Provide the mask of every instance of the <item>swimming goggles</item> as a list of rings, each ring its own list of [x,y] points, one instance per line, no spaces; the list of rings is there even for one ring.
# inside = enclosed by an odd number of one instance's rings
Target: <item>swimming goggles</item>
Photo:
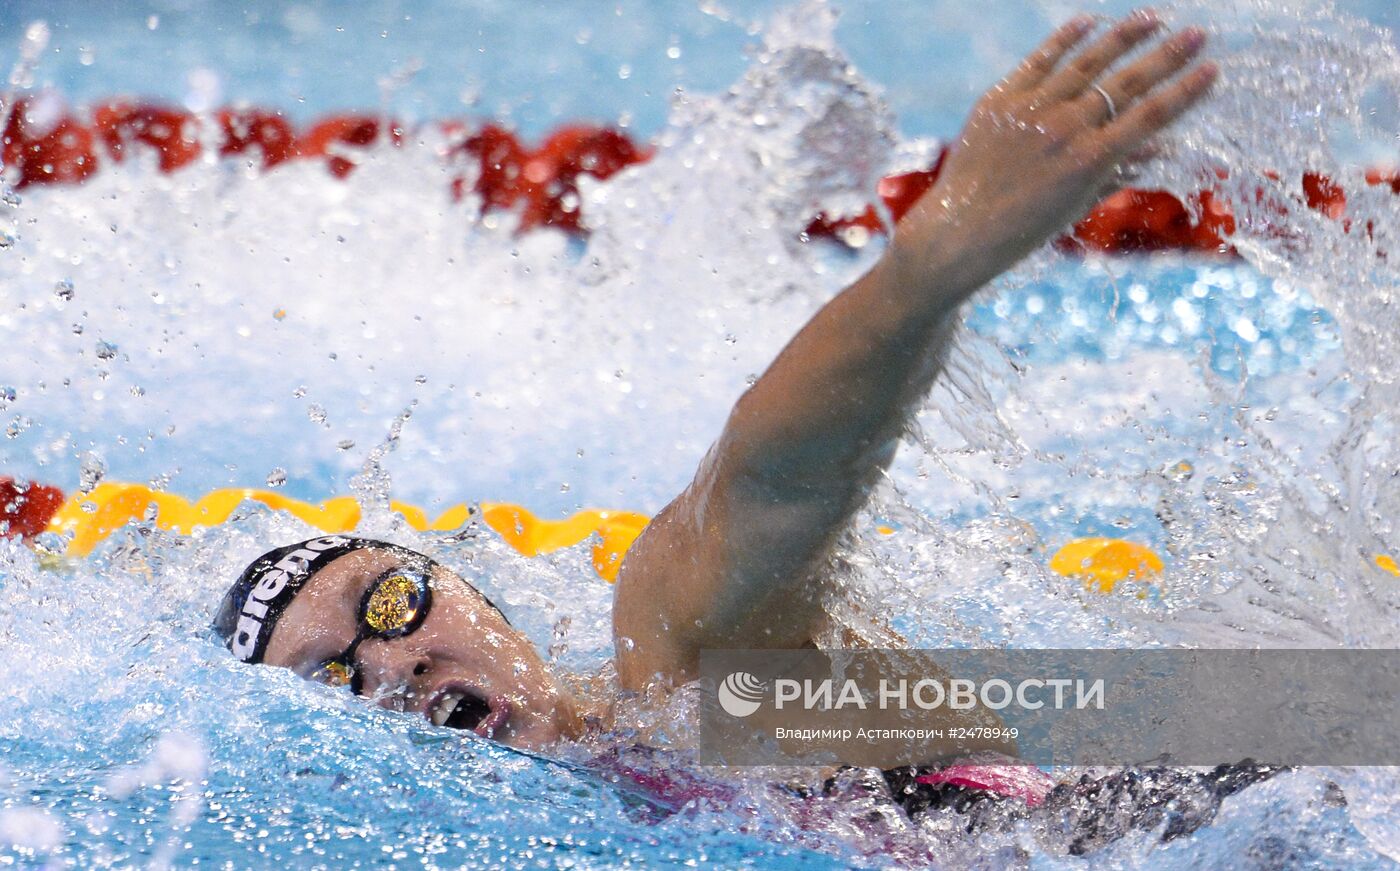
[[[389,640],[404,637],[417,630],[428,614],[432,598],[430,575],[431,567],[414,567],[401,565],[387,570],[370,585],[361,600],[357,614],[357,635],[343,655],[321,665],[310,675],[311,679],[333,686],[349,686],[356,695],[362,694],[363,679],[354,665],[356,651],[360,644],[370,638]]]

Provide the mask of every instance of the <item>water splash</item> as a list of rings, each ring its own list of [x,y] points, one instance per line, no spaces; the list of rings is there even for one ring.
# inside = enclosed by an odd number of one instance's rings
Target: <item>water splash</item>
[[[371,507],[366,526],[433,554],[479,586],[563,666],[591,674],[612,653],[607,588],[594,581],[583,549],[527,561],[472,524],[449,536],[414,536],[395,523],[386,501],[515,500],[548,514],[596,504],[655,511],[683,487],[736,397],[818,304],[872,262],[873,249],[851,255],[794,241],[810,210],[862,203],[875,178],[929,144],[898,142],[878,93],[839,55],[825,4],[782,13],[728,94],[679,96],[655,161],[581,192],[596,231],[584,246],[547,233],[516,239],[445,198],[433,131],[369,154],[344,184],[305,164],[254,176],[231,164],[200,164],[171,177],[132,160],[81,187],[37,190],[16,209],[25,230],[0,256],[1,340],[25,350],[4,374],[14,436],[0,444],[0,469],[61,483],[161,479],[184,494],[256,480],[278,468],[290,494],[321,499],[350,485]],[[1391,121],[1348,107],[1396,90],[1389,35],[1333,12],[1261,2],[1173,5],[1165,14],[1210,24],[1232,89],[1184,124],[1146,179],[1183,194],[1214,186],[1238,204],[1240,265],[1177,260],[1070,264],[1048,251],[1008,278],[1009,291],[970,310],[971,327],[843,559],[850,620],[877,635],[885,618],[917,645],[1115,646],[1245,644],[1393,646],[1397,600],[1368,557],[1393,543],[1393,261],[1396,201],[1357,180],[1335,130],[1364,142]],[[0,791],[4,815],[48,797],[62,830],[87,832],[70,855],[87,865],[135,862],[172,807],[156,776],[121,799],[103,793],[106,773],[139,771],[174,733],[208,752],[191,839],[237,865],[247,832],[264,832],[271,861],[336,863],[389,855],[501,859],[521,850],[655,862],[704,852],[721,864],[755,850],[765,861],[860,864],[865,848],[922,861],[1079,867],[1040,832],[1011,831],[971,844],[948,819],[909,823],[867,797],[824,805],[823,820],[798,820],[757,775],[730,808],[695,806],[658,824],[626,794],[565,767],[438,731],[274,672],[237,666],[204,631],[225,582],[269,544],[308,537],[308,528],[254,505],[220,528],[180,539],[141,521],[114,535],[88,563],[47,572],[28,548],[0,544],[0,631],[6,764],[23,774]],[[1392,849],[1395,826],[1365,782],[1335,774],[1356,810],[1338,808],[1320,774],[1300,773],[1242,797],[1214,828],[1167,850],[1146,834],[1113,845],[1108,859],[1124,867],[1209,865],[1244,852],[1366,862]],[[1131,534],[1170,556],[1166,576],[1104,598],[1047,571],[1048,550],[1073,534]],[[622,735],[683,746],[690,717],[684,696],[660,713],[643,707],[622,719]],[[1325,171],[1347,188],[1349,225],[1303,207],[1302,172]]]

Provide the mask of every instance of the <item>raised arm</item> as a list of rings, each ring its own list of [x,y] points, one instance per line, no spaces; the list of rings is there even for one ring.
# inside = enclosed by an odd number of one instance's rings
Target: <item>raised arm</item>
[[[724,430],[687,489],[655,518],[629,552],[620,572],[614,609],[619,673],[625,687],[640,688],[657,678],[677,684],[694,677],[699,651],[706,648],[789,648],[809,644],[824,615],[826,568],[836,537],[867,498],[873,480],[892,460],[905,420],[938,373],[961,303],[1071,222],[1110,190],[1115,166],[1130,160],[1160,131],[1205,94],[1218,74],[1213,64],[1202,64],[1178,77],[1204,43],[1203,31],[1188,28],[1112,74],[1108,68],[1159,29],[1152,12],[1127,17],[1070,60],[1065,60],[1093,27],[1086,17],[1061,27],[1013,73],[977,103],[935,186],[902,220],[887,251],[871,271],[820,309],[736,404]]]

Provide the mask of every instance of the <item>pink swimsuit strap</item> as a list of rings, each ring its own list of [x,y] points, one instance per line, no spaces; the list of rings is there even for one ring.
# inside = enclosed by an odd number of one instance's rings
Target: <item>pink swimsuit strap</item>
[[[676,810],[693,801],[703,799],[722,804],[729,802],[738,794],[735,788],[721,782],[706,779],[681,767],[665,764],[665,759],[657,760],[654,749],[642,747],[631,747],[625,754],[617,749],[610,750],[593,760],[588,767],[615,784],[638,788],[654,801]]]
[[[995,764],[955,763],[932,772],[915,777],[916,782],[932,785],[951,785],[989,792],[1003,798],[1021,798],[1031,807],[1039,805],[1054,787],[1054,781],[1037,767],[1024,764]]]
[[[594,759],[588,767],[617,785],[638,788],[654,800],[675,810],[697,799],[706,799],[721,805],[733,799],[738,791],[731,785],[702,777],[683,768],[666,764],[653,748],[631,747],[625,753],[615,748]],[[915,778],[917,782],[935,786],[946,784],[990,793],[1003,798],[1020,798],[1033,807],[1040,804],[1056,784],[1049,776],[1034,766],[1011,762],[983,763],[967,761],[952,764]]]

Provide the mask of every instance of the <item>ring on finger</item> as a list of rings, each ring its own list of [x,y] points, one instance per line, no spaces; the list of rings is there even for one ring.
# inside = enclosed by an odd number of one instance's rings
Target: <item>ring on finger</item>
[[[1107,112],[1107,119],[1110,123],[1115,120],[1117,116],[1117,109],[1115,101],[1108,91],[1097,83],[1093,83],[1090,87],[1094,90],[1102,97],[1105,103]]]

